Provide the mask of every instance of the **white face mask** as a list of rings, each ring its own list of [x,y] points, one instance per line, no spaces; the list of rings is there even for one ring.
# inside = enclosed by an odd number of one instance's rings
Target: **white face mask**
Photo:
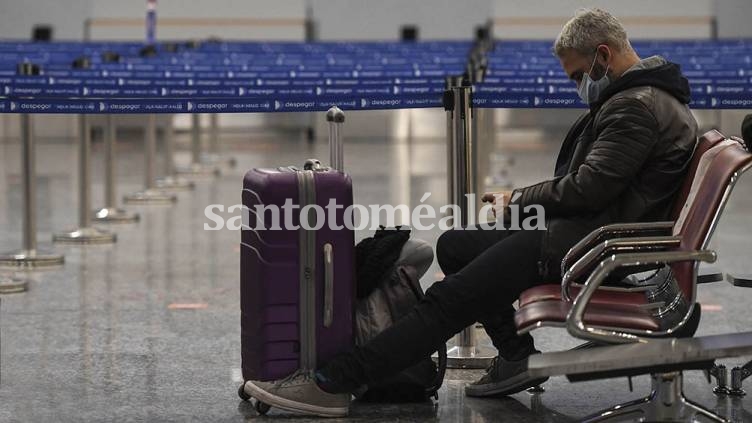
[[[582,101],[589,105],[597,101],[601,94],[610,83],[611,82],[607,75],[609,68],[608,64],[603,77],[596,81],[591,78],[590,74],[593,70],[595,64],[597,60],[597,50],[589,72],[583,74],[583,78],[578,88],[578,94]]]

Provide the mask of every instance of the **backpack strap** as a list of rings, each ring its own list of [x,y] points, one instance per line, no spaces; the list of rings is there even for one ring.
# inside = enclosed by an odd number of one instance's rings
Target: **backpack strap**
[[[437,366],[437,373],[434,382],[431,387],[426,388],[426,393],[431,396],[438,400],[438,391],[442,385],[445,376],[447,365],[447,348],[445,343],[439,346],[437,350],[438,359]]]

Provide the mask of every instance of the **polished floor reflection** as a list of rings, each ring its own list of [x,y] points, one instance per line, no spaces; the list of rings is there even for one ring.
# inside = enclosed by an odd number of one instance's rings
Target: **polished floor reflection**
[[[130,207],[142,213],[140,223],[110,226],[119,235],[115,245],[83,247],[54,246],[66,255],[64,267],[27,274],[32,279],[27,293],[3,296],[0,308],[0,422],[87,421],[221,421],[272,420],[285,414],[273,409],[268,417],[258,417],[252,406],[237,399],[236,390],[240,380],[239,317],[239,233],[231,230],[204,231],[204,208],[210,204],[239,204],[243,170],[261,166],[300,165],[309,157],[329,158],[324,139],[311,146],[292,135],[245,135],[236,132],[222,135],[223,152],[237,159],[237,168],[225,169],[221,177],[197,180],[196,191],[179,193],[175,206]],[[550,379],[543,394],[521,393],[507,398],[475,399],[464,397],[463,386],[480,375],[480,371],[449,371],[438,404],[394,405],[353,404],[350,419],[360,421],[573,422],[604,407],[645,395],[650,383],[647,377],[634,378],[634,392],[630,392],[625,378],[572,384],[562,377]],[[425,192],[433,193],[426,203],[436,206],[446,203],[446,147],[440,138],[395,139],[349,139],[345,151],[346,168],[353,176],[356,202],[363,204],[407,204],[414,208]],[[38,152],[39,243],[49,246],[52,233],[76,225],[76,152],[74,139],[41,140]],[[507,177],[517,186],[532,183],[550,174],[558,143],[531,131],[507,131],[496,147],[506,154],[490,156],[488,181],[495,183]],[[749,259],[750,213],[752,209],[752,178],[744,177],[729,205],[713,242],[720,255],[719,265],[726,272],[752,273]],[[752,293],[723,282],[701,287],[699,293],[704,310],[700,333],[705,334],[750,330],[752,314],[748,313]],[[21,195],[18,139],[5,139],[0,148],[0,251],[13,250],[21,245]],[[752,421],[752,398],[716,398],[700,372],[687,373],[685,394],[737,422]],[[120,137],[117,170],[119,195],[139,190],[142,185],[143,158],[139,136],[125,134]],[[561,330],[541,330],[536,336],[540,350],[566,349],[578,343]],[[94,207],[102,206],[101,145],[94,144]],[[441,275],[435,263],[422,283],[428,285]],[[439,231],[420,231],[414,235],[434,243]],[[745,358],[723,361],[729,368],[744,363]],[[515,160],[507,176],[501,172],[511,157]],[[177,160],[186,164],[188,157],[184,145]],[[503,284],[505,275],[493,275]],[[182,144],[188,135],[179,135]]]

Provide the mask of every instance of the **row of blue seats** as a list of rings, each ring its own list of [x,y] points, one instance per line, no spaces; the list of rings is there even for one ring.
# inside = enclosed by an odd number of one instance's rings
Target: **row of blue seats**
[[[458,49],[468,49],[472,46],[472,42],[467,40],[446,40],[440,41],[400,42],[393,41],[325,42],[287,42],[283,41],[275,42],[240,41],[224,42],[171,42],[167,41],[156,44],[156,48],[169,52],[210,52],[214,51],[243,52],[316,52],[339,51],[366,51],[370,50],[387,51],[420,51]],[[106,41],[102,42],[82,41],[57,41],[53,43],[47,43],[7,40],[0,40],[0,51],[79,51],[86,48],[93,53],[102,51],[110,48],[124,50],[136,51],[146,45],[142,42],[126,41]]]
[[[320,55],[276,55],[272,54],[214,55],[205,55],[186,57],[171,56],[161,57],[120,57],[117,62],[109,61],[93,56],[87,59],[92,67],[108,66],[112,68],[123,68],[136,65],[157,65],[161,66],[180,65],[188,65],[192,66],[203,65],[224,66],[235,65],[296,66],[300,65],[321,66],[408,65],[414,64],[427,65],[455,64],[465,61],[467,54],[461,54],[436,52],[405,55],[334,55],[330,56]],[[73,61],[86,55],[53,54],[45,53],[0,53],[0,63],[8,63],[31,62],[41,64],[63,64],[69,67]]]

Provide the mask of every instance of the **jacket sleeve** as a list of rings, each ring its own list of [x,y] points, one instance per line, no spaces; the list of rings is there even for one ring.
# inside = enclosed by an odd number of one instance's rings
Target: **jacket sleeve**
[[[618,197],[644,165],[658,139],[658,125],[654,116],[642,102],[633,98],[619,98],[607,103],[600,112],[600,118],[596,119],[594,131],[598,135],[583,163],[574,171],[563,176],[521,189],[517,190],[513,202],[523,208],[529,205],[539,204],[543,207],[548,217],[573,215],[583,213],[599,212],[605,209],[611,201]]]

